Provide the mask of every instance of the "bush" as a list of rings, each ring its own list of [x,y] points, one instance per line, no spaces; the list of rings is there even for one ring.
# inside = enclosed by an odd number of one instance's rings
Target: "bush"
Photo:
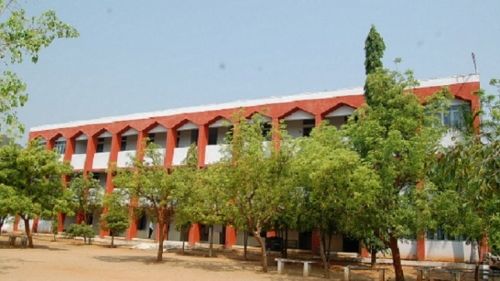
[[[95,237],[95,233],[92,227],[92,226],[85,224],[81,223],[83,224],[71,224],[67,231],[66,232],[66,236],[70,238],[79,237],[83,237],[84,239],[84,243],[86,243],[91,244],[91,239]]]

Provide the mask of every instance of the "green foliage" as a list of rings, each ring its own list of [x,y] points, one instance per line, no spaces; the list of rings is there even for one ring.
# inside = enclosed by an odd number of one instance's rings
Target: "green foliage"
[[[92,226],[90,225],[85,224],[81,223],[83,224],[71,224],[66,232],[66,236],[69,238],[82,237],[84,238],[84,243],[92,244],[91,243],[91,239],[95,237],[95,232]]]
[[[481,90],[479,94],[481,101],[482,111],[475,113],[482,119],[481,130],[475,131],[472,122],[473,118],[469,118],[470,123],[455,141],[454,145],[446,148],[442,151],[438,161],[431,171],[430,176],[435,185],[434,191],[432,196],[434,229],[439,227],[452,235],[463,235],[469,240],[481,244],[484,237],[488,236],[493,249],[498,249],[500,244],[499,236],[500,228],[499,220],[500,216],[500,159],[500,115],[498,114],[500,106],[500,100],[499,96],[487,95]],[[491,116],[486,116],[487,111]],[[492,80],[494,86],[496,81]]]
[[[367,163],[362,162],[358,154],[350,148],[335,127],[323,123],[318,127],[314,128],[310,137],[299,140],[299,149],[293,160],[293,168],[297,180],[295,184],[301,187],[303,199],[294,202],[302,202],[298,210],[302,227],[310,230],[315,229],[319,231],[321,239],[321,254],[325,267],[325,273],[328,274],[331,236],[336,233],[341,233],[363,239],[368,234],[359,228],[359,224],[371,224],[375,218],[371,214],[379,208],[379,198],[382,192],[379,177]]]
[[[260,236],[260,232],[270,228],[276,220],[286,209],[290,201],[288,197],[290,187],[291,189],[290,162],[293,149],[292,143],[287,140],[285,131],[271,133],[280,133],[283,139],[279,150],[273,143],[265,142],[267,137],[262,135],[263,119],[257,115],[252,118],[251,122],[239,116],[235,118],[233,134],[229,136],[227,149],[225,152],[227,156],[221,164],[225,170],[224,174],[226,178],[221,181],[224,187],[223,193],[229,195],[228,217],[232,219],[231,223],[238,229],[252,233],[261,247],[263,270],[267,270],[267,259],[264,242]]]
[[[5,184],[0,184],[0,235],[1,233],[1,229],[4,223],[5,223],[9,216],[13,216],[11,215],[15,213],[13,210],[17,209],[13,206],[18,202],[15,198],[15,191],[12,187],[4,185]]]
[[[385,48],[385,44],[381,36],[376,29],[374,25],[372,25],[365,41],[365,74],[368,75],[375,72],[383,67],[382,59],[384,54]],[[368,84],[365,84],[365,96],[368,104],[371,104],[371,100],[373,94]]]
[[[127,206],[123,204],[124,200],[122,194],[118,192],[112,192],[114,193],[107,194],[104,199],[104,207],[106,211],[102,214],[101,219],[101,228],[104,230],[109,230],[112,237],[112,247],[114,240],[114,236],[125,231],[129,227],[128,210]]]
[[[364,220],[358,221],[359,216],[352,216],[352,223],[358,224],[361,231],[372,234],[367,237],[376,237],[387,247],[391,247],[393,254],[397,280],[404,280],[403,274],[397,254],[398,250],[397,239],[414,235],[418,229],[423,229],[428,222],[429,207],[427,203],[430,185],[426,180],[426,174],[436,159],[435,155],[442,132],[442,128],[437,125],[433,110],[440,107],[434,104],[442,99],[436,97],[428,100],[429,105],[427,109],[422,105],[412,91],[417,84],[410,71],[403,75],[383,69],[378,69],[368,75],[366,85],[371,94],[369,103],[355,111],[345,128],[345,136],[350,142],[353,148],[376,172],[380,178],[381,190],[377,195],[378,208],[373,209]]]
[[[40,50],[49,46],[56,38],[73,38],[78,36],[78,32],[74,28],[58,19],[54,11],[47,11],[36,17],[31,17],[27,16],[24,10],[18,7],[16,1],[10,1],[0,0],[0,14],[2,14],[4,21],[0,23],[0,60],[4,65],[21,64],[26,56],[34,63],[38,62]],[[15,73],[10,70],[5,70],[0,76],[0,132],[10,135],[24,132],[24,127],[19,121],[17,117],[16,108],[24,106],[29,96],[25,93],[26,85]]]
[[[88,173],[86,176],[81,173],[75,173],[70,181],[68,188],[72,195],[71,199],[71,203],[76,213],[84,216],[85,220],[95,212],[102,210],[104,189],[100,184],[99,180],[95,179],[92,173]]]
[[[149,144],[145,150],[144,159],[149,159],[146,161],[136,158],[132,159],[133,164],[132,169],[118,169],[114,182],[117,187],[125,189],[130,196],[140,202],[148,213],[154,220],[158,222],[160,233],[158,242],[159,244],[157,256],[157,261],[161,261],[163,254],[163,242],[165,233],[162,231],[169,222],[171,218],[176,200],[174,196],[174,191],[177,185],[183,180],[178,173],[170,173],[163,165],[163,157],[157,150],[157,146],[153,144]]]
[[[36,141],[31,141],[25,149],[15,145],[9,145],[0,147],[0,185],[4,188],[8,187],[11,191],[7,191],[9,203],[8,212],[12,215],[17,215],[24,221],[26,225],[29,220],[37,216],[42,216],[53,211],[58,204],[59,200],[65,197],[61,180],[62,176],[70,172],[71,168],[66,164],[61,163],[58,159],[60,157],[55,152],[47,150]],[[27,226],[25,230],[29,239],[30,247],[32,247],[31,231]]]

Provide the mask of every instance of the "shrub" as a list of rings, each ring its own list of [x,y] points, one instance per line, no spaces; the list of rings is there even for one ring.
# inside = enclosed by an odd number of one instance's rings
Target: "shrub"
[[[66,236],[70,238],[79,237],[83,237],[84,239],[84,243],[86,243],[91,244],[91,239],[95,237],[95,232],[92,227],[92,226],[82,223],[83,224],[71,224],[67,231],[66,232]]]

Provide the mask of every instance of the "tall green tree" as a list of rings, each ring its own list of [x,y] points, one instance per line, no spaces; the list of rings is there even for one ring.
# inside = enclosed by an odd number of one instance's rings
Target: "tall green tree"
[[[47,11],[36,17],[27,16],[25,10],[20,7],[18,1],[14,1],[0,0],[0,14],[3,20],[0,23],[0,61],[6,68],[0,75],[0,134],[17,135],[24,132],[24,126],[18,121],[16,109],[25,105],[28,99],[26,92],[27,85],[10,69],[15,64],[21,64],[27,56],[34,64],[38,61],[40,51],[50,45],[56,38],[73,38],[79,36],[76,29],[58,19],[54,11]]]
[[[9,218],[11,216],[15,213],[12,211],[16,209],[12,207],[14,203],[15,204],[16,200],[15,199],[15,191],[12,187],[4,185],[5,184],[0,184],[0,236],[1,234],[2,228]]]
[[[350,235],[351,231],[357,228],[360,221],[371,219],[363,215],[379,207],[377,201],[381,191],[379,177],[369,165],[363,162],[358,154],[350,148],[336,128],[323,123],[320,127],[314,128],[310,137],[300,140],[298,152],[293,161],[294,173],[296,177],[296,186],[302,187],[305,195],[305,203],[303,208],[302,227],[318,231],[320,238],[320,252],[324,267],[325,277],[329,277],[329,270],[332,234],[339,234]],[[354,213],[359,217],[353,220]]]
[[[78,224],[82,221],[86,224],[90,224],[92,218],[95,212],[102,212],[104,189],[97,178],[96,180],[91,172],[86,175],[78,173],[71,178],[69,185],[69,190],[73,193],[72,202],[77,218]]]
[[[372,25],[365,41],[365,63],[364,61],[365,68],[365,74],[368,75],[383,67],[382,60],[386,46],[381,35],[379,34],[374,25]],[[372,103],[372,96],[373,94],[368,84],[366,82],[364,88],[365,93],[365,97],[368,104]]]
[[[0,185],[9,186],[14,192],[10,198],[10,208],[9,213],[13,215],[18,215],[24,223],[27,237],[28,235],[29,247],[33,247],[32,233],[29,224],[29,220],[34,218],[43,216],[44,212],[49,212],[53,210],[57,200],[64,195],[61,177],[69,173],[71,168],[66,164],[60,163],[58,154],[52,151],[47,150],[35,140],[29,143],[26,148],[21,148],[16,145],[8,145],[0,148]]]
[[[175,199],[175,222],[176,228],[180,231],[183,244],[182,245],[182,251],[184,254],[185,245],[191,224],[198,223],[200,210],[200,205],[203,204],[200,200],[206,200],[201,195],[199,189],[202,188],[198,168],[197,146],[193,144],[189,147],[186,157],[181,166],[176,167],[173,171],[176,178],[183,179],[177,182],[173,191],[173,196]]]
[[[265,240],[261,236],[262,232],[271,228],[275,218],[281,214],[289,201],[286,195],[291,193],[287,191],[291,186],[289,183],[290,179],[290,161],[293,149],[290,143],[282,140],[280,150],[273,144],[265,145],[266,137],[262,135],[263,121],[260,116],[254,116],[250,122],[242,117],[235,118],[233,133],[229,138],[226,161],[221,163],[226,169],[227,181],[224,185],[224,193],[229,196],[228,216],[234,221],[230,222],[239,230],[252,233],[261,249],[261,260],[263,271],[267,273],[267,253],[265,247]],[[279,133],[283,136],[285,132],[271,132]]]
[[[356,111],[346,126],[346,135],[355,150],[359,153],[363,160],[370,164],[380,177],[382,190],[379,195],[380,206],[370,214],[373,220],[369,220],[370,224],[361,224],[365,221],[358,222],[360,227],[372,232],[385,246],[391,249],[393,259],[393,263],[397,281],[403,281],[404,277],[397,239],[414,235],[418,228],[423,229],[426,222],[425,216],[426,202],[425,194],[427,187],[425,176],[435,158],[436,148],[443,132],[436,124],[432,112],[428,112],[419,102],[412,90],[417,84],[409,71],[405,76],[382,68],[367,76],[367,85],[371,92],[371,103],[363,106]]]
[[[136,198],[143,206],[149,215],[158,223],[159,229],[157,260],[159,262],[163,260],[163,245],[165,237],[165,231],[166,227],[169,223],[174,210],[175,202],[174,191],[176,187],[182,179],[181,174],[175,173],[171,173],[164,167],[162,155],[157,151],[157,147],[153,144],[149,144],[145,150],[144,158],[149,160],[146,162],[134,157],[132,167],[127,169],[118,169],[117,174],[114,179],[114,183],[117,187],[126,189],[132,198]]]
[[[101,218],[101,227],[103,230],[110,231],[111,239],[111,247],[114,247],[114,237],[118,234],[124,231],[129,227],[128,210],[127,206],[124,203],[124,196],[119,192],[112,192],[114,193],[107,194],[104,198],[103,204],[106,211]]]
[[[488,247],[488,239],[493,249],[499,249],[500,243],[499,237],[500,229],[500,169],[500,97],[493,95],[486,95],[483,90],[479,94],[482,109],[477,112],[463,111],[464,127],[454,129],[459,131],[459,137],[455,138],[454,144],[443,149],[434,168],[431,172],[431,178],[435,185],[435,192],[432,197],[433,211],[434,224],[434,229],[439,227],[449,234],[456,236],[463,236],[474,245],[477,245],[479,257],[478,262],[482,262],[485,253],[483,249]],[[473,123],[474,117],[481,117],[481,128],[475,128]],[[497,81],[492,79],[492,84],[496,85]]]

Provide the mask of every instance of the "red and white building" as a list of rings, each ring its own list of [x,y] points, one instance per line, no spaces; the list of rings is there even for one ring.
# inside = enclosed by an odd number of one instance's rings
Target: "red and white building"
[[[101,182],[106,192],[113,192],[112,174],[105,173],[110,163],[116,163],[117,167],[128,167],[130,157],[143,150],[143,140],[148,137],[157,144],[164,158],[165,168],[181,164],[191,143],[197,143],[199,167],[219,161],[221,157],[220,149],[231,118],[236,111],[242,111],[247,117],[257,112],[264,115],[270,126],[278,126],[282,119],[287,126],[287,130],[292,137],[307,136],[312,128],[325,119],[335,126],[342,126],[352,112],[364,103],[363,88],[351,89],[322,92],[227,103],[205,106],[198,106],[64,123],[40,126],[31,128],[28,139],[40,138],[45,141],[48,149],[54,149],[61,154],[61,160],[69,162],[75,171],[92,172]],[[401,241],[401,254],[403,258],[425,260],[469,260],[471,247],[463,241],[453,241],[442,239],[422,239],[418,240]],[[464,75],[445,78],[420,81],[420,86],[413,90],[422,102],[443,87],[447,87],[455,98],[453,105],[467,103],[473,112],[479,108],[479,99],[474,93],[480,89],[479,75]],[[289,232],[290,248],[307,249],[316,250],[319,246],[319,238],[313,233],[305,233]],[[215,230],[215,241],[230,247],[243,243],[243,235],[230,227],[218,226]],[[145,218],[137,218],[126,233],[126,239],[147,238],[149,219]],[[333,241],[333,250],[366,254],[355,241],[350,241],[340,236]],[[207,240],[207,231],[203,226],[194,225],[189,232],[189,243],[195,243]],[[443,113],[443,122],[450,124],[457,122],[458,115],[453,106],[449,113]],[[180,235],[172,225],[169,229],[167,240],[180,240]],[[74,218],[60,219],[58,228],[61,232],[68,224],[74,222]],[[97,227],[99,213],[95,214],[94,221]]]

